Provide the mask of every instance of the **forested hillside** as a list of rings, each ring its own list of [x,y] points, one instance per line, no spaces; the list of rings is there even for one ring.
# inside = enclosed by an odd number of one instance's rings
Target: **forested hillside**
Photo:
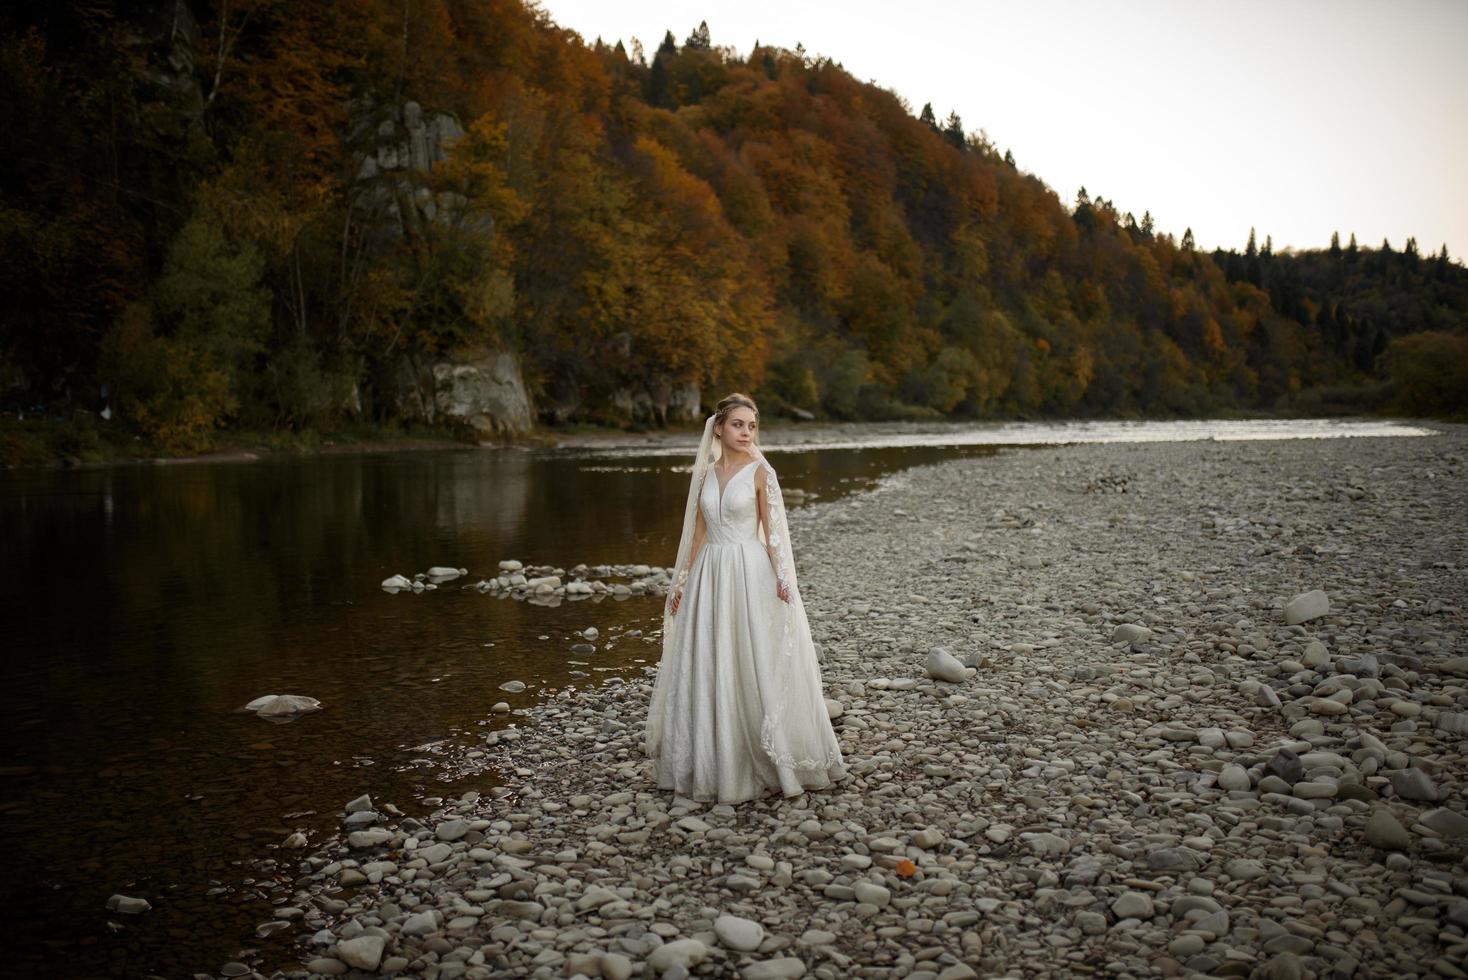
[[[677,421],[730,389],[752,390],[770,408],[842,418],[1077,416],[1386,407],[1386,398],[1450,388],[1467,375],[1468,270],[1445,254],[1351,246],[1298,254],[1202,252],[1086,193],[1068,203],[954,115],[943,121],[825,60],[757,44],[746,57],[714,44],[703,26],[648,53],[584,41],[518,0],[345,0],[328,4],[257,0],[22,3],[0,11],[0,122],[9,143],[0,160],[1,397],[11,409],[112,409],[160,444],[200,444],[221,426],[329,427],[347,419],[424,418],[455,362],[491,363],[539,421]],[[1395,363],[1397,388],[1377,383]]]

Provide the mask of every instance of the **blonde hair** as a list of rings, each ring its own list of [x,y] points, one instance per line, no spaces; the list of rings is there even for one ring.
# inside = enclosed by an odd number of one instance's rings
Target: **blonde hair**
[[[742,393],[736,392],[730,394],[718,402],[714,413],[716,426],[722,426],[726,418],[735,408],[742,407],[747,408],[754,412],[757,422],[759,417],[759,411],[753,399]],[[753,442],[758,443],[758,428],[756,428]]]

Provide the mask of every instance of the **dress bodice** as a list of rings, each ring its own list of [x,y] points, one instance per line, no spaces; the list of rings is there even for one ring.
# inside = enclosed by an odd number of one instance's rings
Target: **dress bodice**
[[[718,544],[759,543],[756,488],[753,476],[759,468],[759,459],[748,463],[731,477],[721,491],[717,474],[712,466],[708,469],[700,497],[700,505],[707,531],[707,542]]]

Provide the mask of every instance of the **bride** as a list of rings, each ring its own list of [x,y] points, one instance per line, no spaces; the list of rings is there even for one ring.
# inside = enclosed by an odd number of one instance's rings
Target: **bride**
[[[693,467],[673,585],[665,602],[662,655],[650,704],[645,740],[645,753],[654,760],[658,786],[698,801],[733,803],[757,798],[774,789],[789,797],[830,786],[848,774],[828,716],[818,664],[796,578],[787,522],[779,482],[758,445],[758,411],[752,399],[737,393],[724,398],[706,422]]]

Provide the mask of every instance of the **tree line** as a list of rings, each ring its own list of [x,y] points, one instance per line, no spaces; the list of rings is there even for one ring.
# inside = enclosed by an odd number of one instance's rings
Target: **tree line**
[[[845,419],[1176,415],[1331,408],[1461,410],[1468,276],[1444,249],[1423,257],[1415,243],[1274,254],[1271,243],[1206,254],[1084,190],[1071,205],[964,122],[852,77],[838,62],[756,42],[746,56],[714,43],[705,25],[648,53],[584,40],[520,0],[351,0],[325,5],[266,0],[84,0],[62,5],[22,0],[0,11],[0,120],[11,144],[0,158],[0,282],[4,295],[0,396],[10,408],[112,407],[154,441],[199,444],[221,427],[328,428],[350,418],[399,418],[401,365],[477,351],[512,351],[542,420],[628,423],[619,394],[677,387],[754,391],[768,408]]]

